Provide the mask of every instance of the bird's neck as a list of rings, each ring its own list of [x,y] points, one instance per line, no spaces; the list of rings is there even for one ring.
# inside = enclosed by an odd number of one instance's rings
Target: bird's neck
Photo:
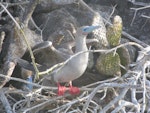
[[[86,51],[87,50],[86,41],[86,36],[82,37],[77,37],[75,40],[76,46],[75,53],[82,51]]]

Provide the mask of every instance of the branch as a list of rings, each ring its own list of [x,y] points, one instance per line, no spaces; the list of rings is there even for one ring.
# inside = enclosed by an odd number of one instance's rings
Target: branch
[[[58,110],[62,110],[67,108],[67,107],[72,105],[83,101],[89,98],[89,94],[88,96],[77,98],[79,99],[75,99],[70,102],[58,107],[48,111],[49,112],[56,112]]]
[[[142,15],[141,15],[143,18],[150,19],[150,16]]]
[[[44,105],[44,107],[55,102],[53,101],[57,101],[56,100],[64,98],[68,96],[69,95],[64,95],[66,96],[61,96],[53,98],[43,102],[44,103],[41,103],[32,107],[28,108],[27,109],[23,111],[23,113],[27,113],[29,111],[36,109],[41,109],[41,107],[43,107]]]
[[[0,77],[2,77],[6,79],[7,80],[12,80],[20,82],[27,84],[30,84],[36,87],[44,89],[55,90],[58,88],[54,87],[50,87],[44,86],[34,83],[29,82],[25,80],[18,78],[8,76],[1,74],[0,73]]]
[[[89,96],[89,98],[88,98],[86,103],[84,105],[82,111],[83,113],[86,112],[87,109],[90,103],[90,102],[97,92],[97,91],[106,87],[109,88],[115,88],[116,87],[118,88],[121,87],[119,88],[123,87],[124,87],[124,88],[123,92],[125,93],[121,94],[120,93],[121,97],[119,97],[118,96],[117,101],[123,97],[121,96],[124,96],[128,90],[131,85],[129,84],[125,84],[111,83],[105,83],[103,84],[102,84],[98,86],[93,90]],[[108,110],[108,106],[110,107],[112,104],[116,103],[116,99],[108,105],[107,104],[106,108],[104,108],[105,110],[103,111]],[[103,112],[101,113],[106,113],[104,112]]]
[[[24,14],[23,15],[22,23],[27,27],[30,19],[31,19],[33,13],[35,8],[39,2],[39,0],[30,0],[30,2],[26,9]]]
[[[131,26],[132,26],[136,16],[137,11],[142,10],[148,8],[150,8],[150,5],[146,6],[138,8],[130,8],[134,10],[135,10],[133,20],[132,18]]]
[[[4,87],[5,84],[10,80],[8,78],[11,76],[15,68],[16,65],[15,62],[12,62],[12,61],[6,61],[4,65],[4,72],[7,75],[4,77],[5,79],[2,81],[2,84],[0,85],[0,90],[1,88]],[[6,77],[6,78],[5,77]]]
[[[146,44],[143,42],[132,36],[124,31],[123,30],[122,34],[129,39],[139,44],[144,47],[146,47],[150,45]]]
[[[0,52],[1,52],[4,39],[5,39],[5,32],[3,30],[0,35]]]
[[[119,101],[119,106],[116,107],[111,113],[118,113],[121,109],[124,109],[124,107],[131,107],[131,108],[136,108],[137,106],[134,104],[130,102],[124,100],[121,100]],[[139,113],[138,111],[137,113]],[[139,106],[138,106],[139,107]]]
[[[75,3],[81,0],[51,0],[53,4],[61,5],[65,5]]]
[[[12,109],[7,98],[6,97],[2,89],[0,91],[0,99],[7,113],[13,113],[12,110]]]
[[[20,26],[14,18],[6,8],[0,1],[0,5],[6,12],[14,22],[19,29],[21,29],[21,27]]]
[[[121,99],[124,98],[125,95],[129,89],[130,88],[124,88],[121,92],[118,97],[115,98],[101,110],[99,113],[106,113],[106,111],[110,109],[110,107],[116,103]]]
[[[29,4],[29,1],[22,1],[20,2],[14,3],[2,2],[1,3],[5,5],[8,5],[10,8],[12,6],[25,5]]]
[[[135,0],[131,1],[133,0],[127,0],[129,1],[134,5],[142,6],[146,6],[150,5],[149,3],[137,2],[133,1]]]

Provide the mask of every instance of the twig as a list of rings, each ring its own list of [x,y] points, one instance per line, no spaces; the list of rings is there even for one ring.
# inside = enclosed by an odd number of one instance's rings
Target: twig
[[[18,81],[23,83],[30,84],[36,87],[39,87],[45,89],[56,90],[57,88],[56,87],[52,87],[44,86],[34,83],[29,82],[25,80],[19,78],[11,77],[5,76],[7,75],[0,74],[0,78],[1,77],[11,80]]]
[[[27,8],[26,9],[24,14],[23,15],[22,23],[25,25],[26,28],[28,25],[29,20],[30,20],[36,6],[39,2],[41,0],[30,0],[30,2]]]
[[[79,1],[80,0],[52,0],[52,3],[59,5],[65,5],[75,3]]]
[[[79,2],[78,3],[82,5],[83,6],[85,6],[83,7],[90,11],[94,13],[96,12],[90,7],[82,0],[78,0]]]
[[[99,113],[106,113],[107,111],[108,110],[109,110],[111,106],[118,102],[119,100],[123,98],[129,89],[130,88],[124,88],[121,92],[118,97],[115,98],[101,110]]]
[[[110,24],[109,21],[115,11],[115,9],[117,5],[113,6],[113,9],[111,13],[107,19],[106,23],[105,22],[105,26],[107,24]],[[103,19],[105,20],[104,17]]]
[[[7,75],[0,74],[0,77],[2,77],[8,80],[12,80],[20,82],[27,84],[33,85],[34,87],[38,87],[39,88],[53,90],[57,90],[57,87],[43,86],[36,83],[33,83],[19,78],[11,77],[5,76]],[[79,89],[82,91],[91,91],[95,88],[90,88],[82,87]]]
[[[24,100],[17,101],[13,106],[13,113],[16,113],[16,108],[18,105],[19,104],[23,102],[26,102],[25,98]]]
[[[46,69],[46,71],[39,72],[39,77],[41,75],[48,74],[54,70],[55,69],[63,65],[64,65],[64,61],[63,63],[59,63],[55,65],[48,69]]]
[[[61,96],[54,98],[50,99],[44,102],[34,106],[30,108],[27,108],[27,109],[23,111],[23,113],[27,113],[29,111],[36,109],[40,109],[40,107],[44,106],[48,106],[46,105],[50,104],[59,99],[61,99],[70,95],[63,95],[65,96]]]
[[[121,100],[119,102],[119,106],[114,109],[111,113],[117,113],[122,109],[127,106],[128,107],[136,108],[134,107],[136,107],[135,104],[132,103],[127,101]]]
[[[21,27],[20,26],[14,18],[9,12],[4,5],[0,2],[1,7],[3,8],[10,17],[14,22],[19,29],[21,29]]]
[[[34,26],[38,31],[43,32],[42,31],[36,24],[32,17],[31,16],[31,21]],[[42,35],[42,34],[41,32],[41,37]]]
[[[4,9],[0,11],[0,17],[2,14],[5,10]],[[6,7],[7,9],[8,5],[7,3],[5,7]]]
[[[137,2],[133,1],[135,2],[132,2],[132,0],[127,0],[133,3],[134,6],[135,5],[142,6],[146,6],[150,5],[149,3]]]
[[[148,8],[150,8],[150,5],[148,5],[143,7],[137,8],[130,8],[136,11],[142,10]]]
[[[4,88],[4,85],[10,80],[8,78],[12,75],[13,71],[15,68],[16,64],[15,63],[10,61],[6,61],[5,64],[7,66],[3,66],[7,68],[4,70],[5,75],[6,74],[4,78],[6,79],[4,80],[3,80],[1,85],[0,86],[0,90],[3,86]]]
[[[76,110],[73,110],[67,113],[81,113],[83,112],[79,109],[74,109]]]
[[[146,61],[146,62],[143,67],[142,69],[142,73],[140,74],[142,74],[143,82],[143,102],[141,112],[144,112],[146,108],[146,76],[145,75],[146,71],[145,73],[146,68],[150,65],[150,61]]]
[[[29,1],[24,1],[26,2],[22,1],[20,2],[14,3],[2,2],[1,3],[5,5],[6,5],[10,6],[8,7],[21,5],[25,5],[29,4]]]
[[[142,15],[140,16],[148,19],[150,19],[150,16],[145,15]]]
[[[106,83],[115,81],[120,77],[117,77],[113,78],[101,81],[96,82],[85,86],[82,87],[84,88],[91,87],[95,85]]]
[[[26,44],[28,48],[31,58],[33,65],[33,66],[35,70],[35,75],[36,73],[35,79],[39,79],[39,73],[38,75],[39,71],[37,67],[35,62],[35,58],[31,48],[25,35],[25,34],[21,28],[20,30],[24,38]]]
[[[12,109],[8,101],[8,100],[5,95],[2,89],[0,91],[0,99],[7,113],[13,113],[12,110]]]
[[[87,96],[73,100],[70,102],[59,107],[48,111],[49,112],[54,112],[60,109],[62,109],[60,110],[64,109],[70,105],[75,104],[75,103],[80,102],[89,98],[89,95]]]
[[[140,106],[137,100],[136,93],[136,88],[131,88],[131,98],[132,104],[133,102],[135,106],[136,104],[136,109],[138,113],[140,110]],[[141,72],[137,73],[137,75],[135,76],[135,80],[132,81],[133,85],[137,85],[137,83],[141,75]]]
[[[128,88],[127,87],[129,88],[130,86],[130,84],[125,84],[111,83],[105,83],[103,84],[102,84],[96,87],[91,93],[89,97],[82,110],[84,112],[82,113],[86,112],[86,111],[88,107],[90,102],[94,96],[97,92],[99,90],[105,87],[110,87],[108,88],[114,87],[118,87],[118,88],[123,86],[124,87]],[[106,112],[101,112],[104,113]]]
[[[130,8],[134,10],[135,10],[134,15],[132,20],[131,25],[132,26],[136,16],[137,11],[142,10],[148,8],[150,8],[150,5],[146,6],[138,8]]]
[[[129,39],[139,44],[144,47],[146,47],[150,45],[146,44],[143,42],[134,37],[127,33],[128,32],[123,31],[122,34]]]
[[[1,53],[3,42],[3,41],[5,38],[5,32],[3,30],[0,35],[0,51]]]

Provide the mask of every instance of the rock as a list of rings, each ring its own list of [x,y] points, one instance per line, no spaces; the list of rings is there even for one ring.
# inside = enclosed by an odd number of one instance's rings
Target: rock
[[[106,48],[107,45],[108,47],[108,43],[106,37],[106,29],[103,21],[99,13],[95,11],[82,1],[79,1],[79,4],[72,4],[63,6],[63,7],[53,11],[49,13],[41,14],[36,13],[36,17],[34,18],[35,22],[39,23],[41,23],[37,25],[43,25],[43,32],[43,36],[44,40],[49,40],[53,42],[58,35],[63,35],[64,37],[61,44],[60,45],[67,42],[69,40],[73,40],[74,31],[76,31],[76,28],[79,27],[86,25],[100,25],[101,27],[100,29],[96,30],[90,35],[88,35],[88,38],[95,38],[99,40],[99,47],[97,48]],[[47,23],[44,23],[45,21]],[[44,25],[42,24],[46,24]],[[42,18],[39,18],[40,17]]]
[[[132,62],[136,62],[135,61],[137,57],[137,53],[138,55],[137,50],[134,46],[130,45],[127,45],[125,48],[127,49],[130,57],[130,63]],[[121,38],[121,44],[129,42],[130,41],[124,38]]]
[[[124,68],[125,66],[125,69],[121,68],[121,73],[122,75],[126,73],[126,72],[129,68],[129,64],[131,63],[130,55],[127,48],[123,47],[120,48],[119,49],[118,47],[117,52],[120,58],[121,64]]]
[[[54,42],[60,38],[58,37],[65,37],[62,40],[61,44],[60,45],[67,42],[68,41],[73,40],[74,36],[73,38],[73,33],[74,33],[76,28],[78,27],[76,26],[79,26],[75,18],[71,15],[70,14],[66,9],[62,8],[57,10],[50,12],[52,13],[42,14],[42,18],[38,19],[37,22],[45,25],[42,26],[44,27],[43,32],[43,39],[45,40],[49,40],[53,42],[53,44],[55,44]],[[44,23],[45,22],[47,23]]]

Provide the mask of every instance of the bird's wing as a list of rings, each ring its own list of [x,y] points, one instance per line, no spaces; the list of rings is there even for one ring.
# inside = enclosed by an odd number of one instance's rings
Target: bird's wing
[[[46,54],[48,55],[49,53],[49,57],[52,56],[56,57],[54,58],[61,60],[59,61],[63,61],[70,57],[70,54],[67,52],[65,52],[60,49],[60,50],[55,48],[52,44],[52,42],[50,41],[45,41],[41,43],[36,45],[33,49],[34,56],[35,55],[39,55],[37,54],[41,53],[45,51],[47,51]],[[51,59],[50,57],[49,59]]]
[[[17,58],[17,62],[20,67],[21,65],[21,67],[34,72],[35,70],[33,64],[28,62],[28,61],[25,60],[20,58]],[[45,66],[43,66],[39,64],[36,65],[39,71],[44,71],[48,68]]]

